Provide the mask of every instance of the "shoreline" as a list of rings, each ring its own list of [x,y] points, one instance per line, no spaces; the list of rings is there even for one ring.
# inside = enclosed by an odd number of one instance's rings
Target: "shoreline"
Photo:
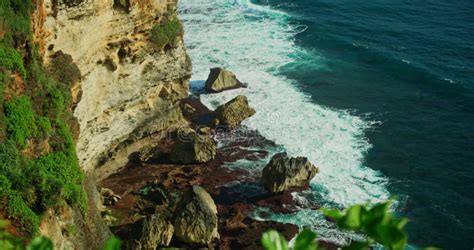
[[[122,198],[113,205],[106,208],[110,210],[110,215],[118,219],[111,228],[112,232],[127,242],[136,240],[140,231],[137,222],[144,216],[152,214],[162,205],[156,204],[156,197],[149,199],[145,198],[139,194],[139,190],[158,182],[171,196],[178,197],[193,185],[202,186],[211,196],[217,205],[219,222],[218,228],[221,238],[214,246],[223,249],[261,249],[260,236],[269,229],[275,229],[279,231],[290,241],[299,231],[298,226],[291,224],[284,224],[272,221],[261,221],[250,218],[250,213],[257,208],[267,208],[274,213],[281,214],[288,214],[297,211],[302,204],[298,204],[291,193],[308,189],[308,186],[287,191],[281,194],[273,195],[267,192],[259,182],[259,173],[253,173],[241,168],[229,168],[228,164],[244,159],[257,164],[271,155],[262,148],[275,146],[274,142],[267,140],[256,131],[251,131],[242,126],[237,129],[240,138],[235,141],[235,134],[231,135],[234,131],[228,131],[218,136],[219,145],[215,159],[205,164],[192,164],[186,165],[163,162],[144,164],[132,158],[128,164],[115,173],[97,183],[99,188],[107,188]],[[196,113],[189,118],[192,128],[197,129],[202,126],[212,112],[195,98],[191,97],[182,101],[191,105],[196,109]],[[168,137],[159,142],[160,147],[164,152],[170,148]],[[170,246],[190,247],[183,243],[173,239]],[[329,249],[334,249],[338,247],[334,243],[320,242]],[[165,205],[169,208],[175,206],[176,200]],[[319,208],[313,205],[313,209]]]

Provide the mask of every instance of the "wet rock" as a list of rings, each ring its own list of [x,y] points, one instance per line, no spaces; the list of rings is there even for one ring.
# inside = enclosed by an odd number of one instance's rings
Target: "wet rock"
[[[165,215],[161,214],[155,214],[148,217],[143,220],[142,233],[140,239],[141,246],[140,249],[155,249],[160,246],[169,246],[173,236],[174,232],[174,227]]]
[[[218,223],[217,208],[210,195],[202,188],[198,186],[194,186],[186,192],[176,207],[174,224],[175,230],[175,235],[179,240],[192,245],[210,245],[214,240],[219,239],[219,236],[217,228]]]
[[[197,109],[190,105],[191,104],[185,103],[182,106],[182,110],[184,117],[188,118],[193,116],[196,113]]]
[[[107,206],[111,206],[116,204],[121,198],[120,196],[115,194],[111,189],[105,188],[101,188],[100,191],[102,202],[103,205]]]
[[[207,127],[201,127],[198,129],[198,133],[202,135],[206,135],[209,136],[213,134],[213,130],[211,128]]]
[[[110,225],[114,224],[117,220],[113,215],[112,217],[112,212],[113,211],[106,209],[100,212],[100,213],[103,220],[106,224],[106,225]]]
[[[220,120],[216,118],[214,118],[213,120],[212,118],[211,125],[211,126],[216,127],[220,125]]]
[[[221,106],[216,109],[216,116],[220,123],[227,126],[232,129],[237,127],[241,122],[248,118],[252,116],[256,113],[255,109],[249,106],[248,101],[246,96],[240,95],[227,103]]]
[[[203,163],[209,162],[215,158],[216,154],[217,147],[216,143],[213,139],[209,137],[204,135],[200,135],[193,131],[188,131],[190,132],[180,133],[175,144],[172,149],[170,156],[170,160],[174,163],[182,164]]]
[[[233,73],[227,70],[220,68],[212,68],[210,72],[209,76],[206,82],[205,87],[207,92],[214,93],[221,92],[225,90],[234,89],[244,87],[246,87],[246,85],[239,81]]]
[[[290,158],[284,153],[275,155],[263,170],[261,181],[267,190],[273,193],[277,193],[298,187],[302,187],[309,184],[309,182],[318,172],[318,170],[307,158],[303,157]]]
[[[163,184],[162,184],[157,181],[153,181],[153,182],[148,183],[144,186],[138,190],[137,194],[146,199],[153,202],[154,204],[159,205],[165,205],[165,206],[169,205],[170,201],[170,195],[169,191],[165,188]]]
[[[154,145],[149,145],[142,148],[138,153],[138,158],[140,161],[141,162],[146,163],[144,162],[149,162],[158,158],[161,154],[160,155],[160,150],[158,146],[153,144]]]

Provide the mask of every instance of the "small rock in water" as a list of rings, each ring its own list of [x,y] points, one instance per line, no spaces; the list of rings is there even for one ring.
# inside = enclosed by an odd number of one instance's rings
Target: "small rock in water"
[[[226,125],[232,129],[236,128],[241,122],[248,118],[252,116],[256,113],[255,109],[249,106],[248,101],[246,96],[239,95],[227,103],[217,108],[215,112],[217,117],[221,124]]]
[[[273,193],[283,192],[292,188],[307,186],[311,180],[318,172],[318,170],[307,158],[303,157],[290,158],[285,154],[275,154],[270,161],[264,169],[263,169],[261,181],[267,190]]]
[[[247,85],[239,81],[233,73],[227,70],[220,68],[212,68],[211,70],[205,86],[207,91],[211,93],[216,93],[221,92],[225,90],[236,89],[236,88],[247,87]]]

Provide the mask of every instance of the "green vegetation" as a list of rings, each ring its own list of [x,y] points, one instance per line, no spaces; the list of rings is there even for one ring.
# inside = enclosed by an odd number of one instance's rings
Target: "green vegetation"
[[[20,76],[26,77],[26,71],[23,64],[23,60],[22,57],[15,49],[7,47],[4,44],[0,43],[0,67],[3,67],[4,69],[19,73],[22,75]]]
[[[71,86],[76,81],[80,80],[81,73],[78,67],[74,64],[71,56],[63,53],[59,50],[53,57],[51,64],[51,74],[55,77],[57,81],[61,81],[63,83],[67,86]]]
[[[179,20],[177,18],[170,20],[164,22],[163,24],[155,26],[151,31],[150,34],[151,41],[160,49],[163,49],[165,46],[174,42],[179,35],[180,37],[183,33],[183,29],[182,25]]]
[[[390,210],[391,202],[384,202],[372,206],[364,205],[355,205],[343,211],[336,210],[322,209],[326,216],[336,221],[338,228],[344,230],[349,230],[366,235],[366,240],[361,242],[357,241],[352,241],[350,245],[342,248],[349,250],[367,250],[379,243],[386,249],[393,250],[402,250],[407,247],[408,237],[404,229],[405,225],[409,222],[407,218],[396,218]],[[275,230],[270,230],[262,235],[262,243],[266,250],[286,250],[290,249],[285,238]],[[317,243],[317,234],[308,229],[304,229],[297,237],[294,244],[293,250],[314,250],[321,249]],[[435,248],[424,248],[427,249],[437,249]]]
[[[37,234],[41,216],[48,209],[55,209],[67,205],[79,208],[82,212],[86,212],[86,197],[83,186],[84,175],[78,164],[74,146],[74,139],[70,129],[73,119],[69,109],[71,102],[70,88],[72,83],[80,79],[80,72],[70,56],[58,52],[52,60],[51,66],[46,70],[42,63],[32,39],[29,16],[32,4],[30,0],[0,0],[0,32],[6,32],[0,39],[0,211],[5,212],[13,219],[15,227],[25,236],[32,236]],[[11,73],[18,73],[23,81],[22,87],[16,86],[8,87],[15,82],[9,81]],[[9,89],[8,96],[3,94],[7,88]]]
[[[377,204],[371,207],[360,205],[353,206],[347,209],[342,212],[337,210],[324,210],[325,214],[336,221],[339,228],[363,233],[367,236],[367,240],[363,242],[355,242],[350,246],[360,249],[365,249],[367,248],[376,242],[388,249],[404,249],[407,244],[408,237],[404,229],[405,225],[408,223],[408,219],[404,218],[396,218],[390,211],[391,202]]]
[[[30,137],[37,134],[36,133],[37,130],[35,120],[35,113],[33,110],[31,101],[29,97],[25,96],[15,97],[10,101],[6,102],[4,105],[4,109],[5,111],[7,131],[9,135],[9,139],[13,141],[23,148],[26,146],[26,140]]]
[[[48,238],[42,237],[34,237],[29,244],[25,244],[25,239],[15,236],[9,233],[5,228],[10,224],[6,221],[0,220],[0,249],[5,250],[53,250],[54,246],[52,242]],[[121,244],[120,240],[115,237],[112,237],[105,243],[102,249],[105,250],[121,250]],[[68,226],[68,230],[74,230],[76,229],[70,229]]]
[[[30,244],[25,245],[24,239],[12,235],[5,230],[5,228],[9,223],[6,221],[0,221],[0,249],[11,250],[53,250],[53,246],[52,242],[48,239],[44,237],[37,237],[33,239]]]

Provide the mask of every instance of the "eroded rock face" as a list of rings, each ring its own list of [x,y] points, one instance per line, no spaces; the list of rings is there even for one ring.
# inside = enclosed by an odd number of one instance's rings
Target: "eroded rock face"
[[[245,87],[245,84],[244,84],[238,80],[236,76],[231,72],[227,70],[220,68],[212,68],[211,70],[208,78],[205,85],[206,91],[212,93],[216,93],[221,92],[225,90],[235,89],[238,88]]]
[[[148,217],[143,220],[143,224],[141,237],[139,241],[141,246],[139,249],[147,250],[150,249],[155,249],[158,247],[164,247],[169,246],[173,236],[174,232],[174,227],[165,215],[157,213]]]
[[[82,167],[87,171],[91,171],[108,159],[112,158],[118,149],[122,148],[125,141],[131,143],[130,135],[138,128],[153,124],[155,131],[148,131],[152,133],[167,130],[171,124],[185,125],[184,117],[167,115],[176,109],[177,101],[188,95],[188,83],[191,73],[191,64],[181,38],[177,39],[175,45],[158,52],[149,41],[149,30],[167,18],[175,18],[177,0],[158,1],[152,0],[42,0],[37,2],[33,18],[33,26],[35,37],[46,64],[58,50],[70,55],[82,73],[80,87],[82,91],[81,99],[74,112],[80,124],[80,135],[77,145],[78,157]]]
[[[186,192],[177,206],[175,213],[174,228],[175,226],[175,236],[182,241],[194,245],[210,245],[214,240],[219,239],[219,236],[217,226],[218,225],[217,208],[211,196],[202,188],[198,186],[194,186],[187,192]]]
[[[273,193],[279,193],[294,188],[308,185],[310,181],[318,172],[318,170],[307,158],[303,157],[290,158],[284,153],[275,155],[263,170],[261,181],[267,190]]]
[[[217,144],[211,137],[204,135],[197,134],[196,132],[191,130],[191,131],[180,133],[172,150],[170,156],[170,160],[174,163],[184,164],[199,163],[205,163],[210,161],[214,159],[216,155],[217,148]]]
[[[232,129],[236,127],[243,121],[248,118],[252,116],[256,113],[255,109],[249,106],[248,101],[246,96],[240,95],[235,98],[227,103],[221,106],[216,109],[216,116],[219,122],[219,125],[225,125]]]

